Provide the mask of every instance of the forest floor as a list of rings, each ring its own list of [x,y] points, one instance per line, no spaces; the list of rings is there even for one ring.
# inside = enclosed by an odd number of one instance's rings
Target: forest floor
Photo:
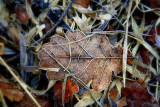
[[[0,106],[5,107],[57,107],[61,106],[72,107],[124,107],[160,107],[160,86],[159,84],[160,76],[160,17],[160,4],[159,0],[0,0],[0,83]]]

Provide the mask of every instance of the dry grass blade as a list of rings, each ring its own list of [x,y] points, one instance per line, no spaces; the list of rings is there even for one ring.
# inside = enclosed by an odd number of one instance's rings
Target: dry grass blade
[[[3,95],[1,89],[0,90],[0,104],[1,102],[3,107],[7,107],[7,104],[6,103]]]
[[[128,41],[128,29],[129,25],[128,27],[129,23],[129,20],[130,16],[129,18],[130,14],[131,8],[133,0],[130,0],[132,1],[128,3],[130,3],[128,9],[129,7],[127,17],[126,21],[127,19],[126,27],[126,31],[124,41],[124,45],[123,58],[123,63],[122,67],[123,77],[123,82],[125,88],[126,80],[126,70],[127,58],[127,54],[128,50],[127,52],[128,48],[128,45],[127,47]]]
[[[159,97],[158,95],[159,87],[159,81],[157,79],[156,86],[155,97],[158,101]],[[156,63],[157,73],[157,77],[159,74],[159,68],[158,63],[158,59],[156,59]]]

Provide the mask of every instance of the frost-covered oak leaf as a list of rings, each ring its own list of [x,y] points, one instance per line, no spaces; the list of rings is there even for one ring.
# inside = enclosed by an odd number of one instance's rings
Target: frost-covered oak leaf
[[[40,65],[41,67],[50,68],[60,68],[59,72],[48,71],[47,73],[47,77],[52,80],[60,80],[64,79],[66,71],[66,69],[76,77],[80,79],[85,83],[89,83],[92,79],[92,87],[95,91],[99,91],[103,90],[108,87],[109,84],[111,80],[111,74],[113,70],[115,74],[116,74],[120,72],[122,68],[122,55],[123,51],[121,47],[112,47],[107,38],[105,35],[95,35],[90,37],[77,30],[75,31],[68,31],[65,36],[66,37],[62,37],[58,35],[53,36],[50,41],[50,42],[45,44],[42,49],[39,53]],[[132,56],[129,52],[129,55],[127,55],[131,57]]]

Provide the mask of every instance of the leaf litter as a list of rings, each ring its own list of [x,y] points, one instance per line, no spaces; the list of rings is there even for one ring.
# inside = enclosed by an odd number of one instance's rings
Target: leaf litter
[[[159,106],[159,54],[159,34],[159,20],[160,13],[159,10],[160,6],[157,0],[148,0],[144,1],[134,0],[119,1],[115,0],[49,0],[0,0],[0,66],[1,70],[0,79],[0,103],[4,106],[17,106],[22,107],[27,106],[31,107],[40,106],[44,107],[57,106],[73,106],[77,107],[92,106]]]

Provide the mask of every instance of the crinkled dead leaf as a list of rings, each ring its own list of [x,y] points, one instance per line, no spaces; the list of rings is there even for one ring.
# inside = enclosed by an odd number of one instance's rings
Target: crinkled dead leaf
[[[75,0],[74,3],[80,5],[85,8],[89,8],[88,7],[90,4],[90,2],[91,4],[93,0]]]
[[[20,101],[23,97],[24,96],[23,92],[20,91],[20,88],[11,83],[10,83],[2,77],[0,77],[0,88],[3,94],[3,96],[7,97],[10,101]]]
[[[74,93],[79,91],[79,88],[77,84],[73,82],[73,81],[69,76],[67,79],[65,90],[64,103],[68,102],[70,98],[74,97],[73,96],[73,92]],[[53,88],[54,94],[54,98],[56,98],[59,102],[60,105],[62,105],[62,88],[63,84],[62,86],[63,82],[58,81],[54,86]]]
[[[140,51],[140,55],[142,59],[143,63],[148,64],[146,65],[150,65],[151,61],[149,54],[148,56],[149,52],[145,47],[141,47],[140,49],[141,49]]]
[[[17,16],[17,17],[21,24],[24,24],[30,17],[30,16],[26,11],[24,8],[19,5],[18,4],[15,8],[15,12]]]
[[[108,87],[109,84],[111,80],[111,73],[113,70],[115,74],[119,73],[121,71],[122,61],[122,48],[118,47],[112,47],[109,42],[106,36],[104,35],[96,35],[91,37],[85,36],[82,32],[78,31],[68,31],[65,38],[57,35],[52,37],[50,43],[45,44],[42,49],[39,53],[40,65],[41,67],[50,68],[60,68],[59,72],[56,72],[58,73],[48,71],[46,76],[50,79],[55,80],[59,80],[64,79],[65,74],[65,70],[63,69],[68,69],[74,76],[80,79],[85,83],[87,84],[90,80],[94,80],[92,82],[92,87],[95,91],[99,91],[103,90]],[[130,52],[128,56],[130,56],[131,58],[131,56]]]
[[[148,103],[153,104],[154,100],[154,98],[150,92],[148,91],[147,87],[142,87],[141,84],[137,83],[139,82],[135,82],[129,85],[131,86],[129,87],[122,88],[122,97],[126,97],[127,102],[127,106],[128,105],[132,104],[132,106],[141,106],[146,103]]]

